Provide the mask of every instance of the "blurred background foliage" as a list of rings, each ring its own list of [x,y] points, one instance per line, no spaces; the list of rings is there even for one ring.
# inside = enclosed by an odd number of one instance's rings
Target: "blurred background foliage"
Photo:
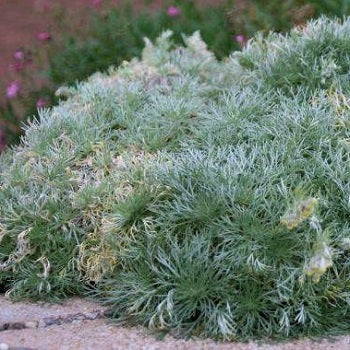
[[[153,40],[165,29],[172,29],[175,43],[182,43],[182,34],[190,34],[198,29],[208,46],[220,60],[234,50],[242,49],[249,38],[259,31],[265,33],[271,30],[283,32],[295,25],[303,25],[308,19],[322,15],[341,17],[350,14],[350,2],[346,0],[285,0],[281,2],[273,0],[243,0],[209,1],[205,5],[189,0],[166,1],[163,5],[153,6],[151,1],[139,1],[144,6],[133,7],[130,2],[121,7],[112,6],[107,0],[91,0],[93,6],[85,8],[79,15],[69,13],[69,9],[56,5],[47,9],[46,15],[52,17],[52,33],[37,33],[38,43],[15,52],[11,72],[3,78],[1,89],[5,92],[0,107],[0,150],[19,141],[22,131],[21,126],[24,120],[35,117],[38,108],[50,107],[58,102],[54,93],[59,86],[72,85],[97,71],[106,71],[110,65],[117,65],[140,54],[144,45],[143,37],[147,37]]]

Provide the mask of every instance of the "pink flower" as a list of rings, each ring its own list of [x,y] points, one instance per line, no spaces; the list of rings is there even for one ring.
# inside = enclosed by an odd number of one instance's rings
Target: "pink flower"
[[[244,35],[240,34],[241,35],[237,35],[234,37],[235,41],[241,44],[245,44],[246,42],[246,37]]]
[[[180,15],[181,13],[181,9],[175,6],[170,6],[167,11],[168,16],[174,18]]]
[[[37,33],[37,39],[42,42],[47,42],[51,40],[51,35],[47,32],[41,32]]]
[[[100,6],[102,4],[103,0],[91,0],[92,5],[96,7]]]
[[[36,107],[39,109],[43,108],[47,106],[47,100],[44,98],[39,98],[36,102]]]
[[[18,96],[21,90],[21,85],[19,81],[13,81],[7,86],[6,91],[6,96],[8,99],[12,99]]]
[[[20,61],[22,61],[20,62],[24,61],[24,51],[22,50],[18,50],[14,52],[13,56],[15,60]]]

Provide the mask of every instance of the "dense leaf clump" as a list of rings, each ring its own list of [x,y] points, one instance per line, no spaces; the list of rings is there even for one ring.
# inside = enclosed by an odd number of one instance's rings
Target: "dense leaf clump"
[[[10,296],[21,298],[61,298],[74,293],[90,293],[111,306],[111,314],[122,321],[144,325],[157,329],[169,329],[180,335],[194,334],[223,339],[247,339],[252,337],[336,333],[347,329],[350,309],[350,231],[348,218],[350,213],[350,36],[350,19],[335,21],[322,18],[292,32],[288,35],[270,34],[267,38],[255,37],[243,52],[233,53],[226,61],[218,62],[197,34],[185,39],[187,48],[172,48],[170,32],[165,32],[154,45],[147,40],[142,59],[125,62],[117,69],[111,68],[108,75],[96,74],[75,88],[61,88],[58,92],[62,99],[60,105],[50,110],[41,110],[39,119],[28,125],[22,143],[1,156],[0,229],[0,283]]]

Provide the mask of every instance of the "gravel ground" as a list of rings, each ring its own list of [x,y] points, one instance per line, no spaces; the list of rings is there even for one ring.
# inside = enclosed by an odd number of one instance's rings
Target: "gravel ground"
[[[274,344],[268,343],[259,344],[254,342],[246,343],[216,343],[210,340],[179,340],[169,336],[162,340],[158,340],[141,328],[132,328],[118,327],[110,324],[104,319],[98,318],[88,319],[83,315],[92,315],[102,311],[101,306],[90,302],[84,299],[73,298],[62,304],[53,304],[13,303],[1,296],[0,297],[0,350],[81,350],[99,349],[108,350],[346,350],[350,349],[350,336],[339,337],[330,342],[326,340],[315,342],[305,340]],[[13,329],[3,330],[12,325],[18,328],[23,324],[35,328]],[[44,320],[60,320],[60,322],[45,324]]]

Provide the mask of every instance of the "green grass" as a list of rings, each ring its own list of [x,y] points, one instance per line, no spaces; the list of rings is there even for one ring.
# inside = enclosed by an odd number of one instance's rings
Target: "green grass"
[[[185,39],[186,48],[172,46],[169,32],[165,32],[154,45],[148,40],[141,60],[135,59],[105,74],[97,73],[70,90],[69,97],[51,110],[42,110],[39,118],[28,125],[22,143],[1,156],[0,229],[0,284],[13,298],[58,299],[74,294],[90,295],[110,306],[110,314],[122,323],[141,324],[156,330],[168,330],[179,336],[197,335],[228,340],[246,340],[254,338],[336,334],[348,330],[349,296],[349,208],[350,188],[349,125],[350,19],[332,20],[322,18],[286,35],[271,34],[265,39],[259,35],[241,52],[235,52],[227,59],[218,62],[197,34]]]

